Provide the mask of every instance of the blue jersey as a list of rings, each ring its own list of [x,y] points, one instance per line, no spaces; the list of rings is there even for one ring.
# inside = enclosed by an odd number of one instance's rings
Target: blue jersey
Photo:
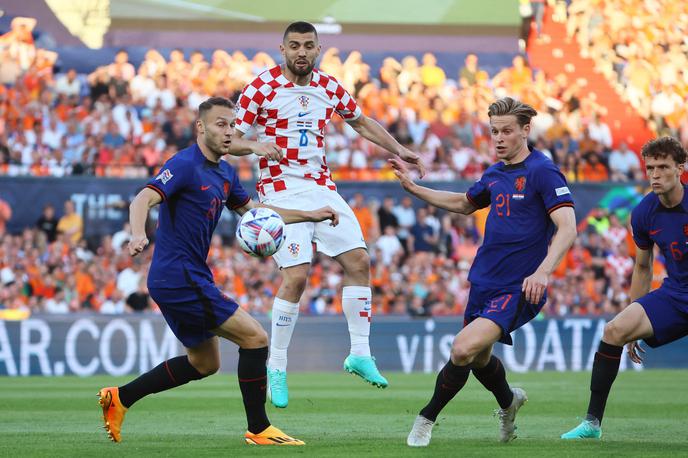
[[[163,200],[160,207],[155,249],[148,276],[148,288],[178,288],[188,286],[190,277],[196,282],[212,282],[213,278],[206,262],[212,236],[225,206],[232,210],[245,205],[250,199],[240,182],[235,170],[225,161],[214,163],[206,159],[198,145],[195,145],[180,151],[163,165],[158,176],[148,182],[147,187],[159,193]]]
[[[485,287],[504,287],[521,285],[525,278],[535,272],[546,256],[549,243],[556,227],[548,215],[560,207],[573,207],[572,197],[564,177],[555,164],[541,152],[533,150],[523,162],[508,165],[500,162],[488,168],[480,179],[466,193],[468,200],[477,208],[491,207],[486,223],[484,242],[478,251],[471,268],[468,279],[473,284]]]
[[[638,247],[644,250],[651,250],[653,243],[657,245],[665,259],[667,273],[668,277],[664,281],[665,286],[688,293],[688,186],[683,185],[684,195],[681,203],[673,208],[668,208],[662,205],[657,195],[653,193],[646,195],[633,211],[631,217],[634,241]]]

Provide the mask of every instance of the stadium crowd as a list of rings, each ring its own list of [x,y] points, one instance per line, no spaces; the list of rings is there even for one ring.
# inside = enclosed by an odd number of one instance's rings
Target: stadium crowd
[[[188,57],[178,48],[166,56],[151,48],[137,69],[130,63],[126,50],[117,52],[112,63],[98,68],[86,77],[71,69],[54,76],[52,72],[55,57],[44,50],[21,54],[12,53],[11,37],[0,42],[0,174],[12,175],[61,176],[69,174],[123,177],[149,177],[165,160],[194,139],[193,122],[197,105],[209,95],[220,95],[235,99],[243,86],[259,72],[276,64],[269,55],[261,51],[250,59],[240,51],[214,50],[209,62],[202,51],[193,51]],[[571,181],[622,181],[641,177],[637,154],[611,137],[604,111],[586,91],[586,81],[565,74],[549,75],[531,69],[522,55],[515,56],[511,65],[492,75],[481,69],[477,55],[469,54],[458,75],[447,75],[431,52],[424,54],[420,62],[412,55],[402,59],[386,58],[375,75],[359,51],[351,51],[345,59],[337,48],[324,49],[319,68],[337,78],[355,96],[365,113],[380,121],[404,144],[421,153],[429,169],[428,180],[475,179],[493,159],[488,140],[487,106],[497,96],[511,95],[537,108],[541,114],[534,119],[531,143],[553,157]],[[380,150],[367,142],[360,141],[346,124],[337,119],[329,125],[327,158],[336,180],[375,180],[394,179]],[[257,171],[255,163],[248,157],[231,161],[239,168],[242,178],[252,178]],[[688,143],[688,130],[682,135]]]
[[[570,2],[568,20],[566,24],[568,39],[578,41],[583,57],[591,57],[595,62],[597,68],[638,112],[653,123],[658,133],[679,136],[685,142],[688,137],[688,112],[685,101],[688,96],[688,42],[685,38],[688,34],[688,2],[668,0],[635,1],[621,0],[574,0]]]
[[[129,257],[126,245],[129,238],[128,223],[117,233],[89,243],[83,238],[83,222],[69,200],[58,218],[55,209],[47,205],[35,226],[15,235],[4,233],[0,235],[0,308],[32,312],[65,313],[84,311],[116,313],[157,309],[147,293],[145,277],[152,253],[152,246],[137,258]],[[462,313],[469,289],[467,274],[482,238],[486,215],[485,209],[469,217],[456,214],[442,214],[430,207],[414,209],[410,198],[406,197],[399,202],[388,196],[381,202],[365,200],[362,194],[356,194],[350,203],[362,227],[372,258],[373,306],[376,314],[408,314],[416,316],[436,316]],[[585,223],[580,237],[553,276],[548,303],[542,313],[550,315],[615,313],[628,302],[627,292],[632,271],[634,246],[626,224],[616,215],[597,209]],[[272,260],[252,258],[242,252],[233,240],[224,240],[217,234],[213,239],[208,259],[218,286],[253,314],[267,314],[281,277]],[[326,257],[317,255],[312,267],[312,274],[301,304],[303,313],[316,315],[341,313],[342,272],[338,264]],[[661,256],[655,259],[655,284],[659,284],[664,273]]]
[[[215,50],[208,62],[204,53],[174,50],[166,57],[152,48],[136,69],[125,50],[117,52],[112,63],[80,76],[72,69],[53,76],[54,54],[35,48],[23,25],[0,38],[0,174],[46,176],[83,175],[144,178],[153,175],[163,162],[195,139],[192,125],[197,105],[211,94],[234,98],[257,73],[276,64],[268,54],[260,52],[250,59],[243,53]],[[376,75],[357,50],[345,57],[333,47],[323,51],[320,68],[338,79],[356,98],[365,113],[380,121],[404,144],[421,153],[429,171],[426,180],[476,179],[494,159],[489,144],[487,107],[496,96],[512,95],[537,108],[540,114],[532,122],[531,143],[554,159],[571,182],[627,181],[643,178],[637,154],[611,136],[604,111],[586,91],[585,82],[564,74],[548,75],[530,68],[524,56],[515,56],[511,65],[491,76],[481,68],[477,55],[469,54],[458,75],[447,75],[430,52],[421,57],[386,58]],[[47,207],[38,223],[19,234],[7,234],[4,226],[12,210],[0,200],[0,308],[57,313],[91,310],[107,313],[156,309],[146,292],[145,277],[152,249],[134,260],[126,254],[127,228],[98,240],[84,240],[82,219],[67,201],[64,210]],[[409,199],[366,202],[360,194],[351,203],[364,231],[371,253],[375,311],[379,314],[443,315],[461,313],[468,296],[467,272],[482,238],[485,212],[468,217],[438,213],[432,208],[413,209]],[[626,222],[599,209],[553,277],[546,315],[613,313],[626,303],[634,249]],[[617,46],[628,38],[620,27],[609,25],[599,15],[616,14],[616,23],[626,23],[613,8],[580,8],[596,0],[573,0],[569,9],[569,23],[585,52],[600,60],[607,45],[627,61],[616,60],[611,73],[642,112],[639,101],[655,105],[651,92],[638,92],[626,68],[660,64],[675,69],[675,78],[660,88],[678,88],[685,100],[687,73],[679,64],[685,60],[684,44],[675,43],[676,34],[666,32],[662,52],[641,42]],[[253,313],[268,313],[280,277],[271,260],[248,258],[232,242],[216,235],[208,258],[219,287]],[[348,126],[335,118],[326,137],[327,158],[335,180],[393,180],[384,153],[358,138]],[[341,313],[340,298],[342,275],[336,262],[317,256],[302,304],[303,313],[323,314]],[[244,180],[254,178],[257,168],[248,157],[230,159]],[[643,15],[630,21],[651,35],[655,28]],[[656,87],[661,73],[648,75],[643,90]],[[666,127],[678,126],[680,116],[659,117]],[[663,276],[662,258],[655,259],[655,281]],[[675,132],[688,145],[688,126]],[[625,2],[613,0],[619,12],[627,12]],[[672,60],[682,52],[684,60]]]

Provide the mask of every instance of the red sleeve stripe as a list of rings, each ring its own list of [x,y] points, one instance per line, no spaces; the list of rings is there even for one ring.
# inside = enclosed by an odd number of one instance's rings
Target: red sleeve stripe
[[[574,204],[571,202],[565,202],[554,206],[548,210],[548,214],[550,214],[554,211],[560,208],[565,207],[569,207],[574,208]]]
[[[244,206],[252,199],[250,197],[246,197],[248,198],[242,203],[238,205],[231,207],[232,210],[243,207]]]
[[[151,184],[147,184],[146,187],[155,191],[160,195],[163,201],[166,200],[166,196],[164,192],[153,185]]]

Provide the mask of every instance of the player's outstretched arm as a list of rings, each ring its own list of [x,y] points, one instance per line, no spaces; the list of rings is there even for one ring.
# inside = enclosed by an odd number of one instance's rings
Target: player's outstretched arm
[[[276,143],[264,143],[248,140],[243,138],[244,134],[243,132],[236,130],[229,149],[229,154],[236,156],[243,156],[251,154],[256,154],[257,156],[264,157],[269,160],[280,161],[283,155],[282,150]]]
[[[394,158],[389,160],[395,174],[406,191],[432,205],[452,212],[468,215],[474,212],[476,208],[468,199],[465,193],[457,193],[445,191],[440,191],[421,186],[413,182],[409,176],[407,168],[399,159]]]
[[[347,121],[358,134],[402,159],[404,161],[414,165],[418,168],[421,178],[425,175],[425,167],[421,161],[419,155],[409,150],[397,142],[378,122],[371,118],[361,114],[357,119],[351,121]]]
[[[524,280],[522,288],[526,298],[531,303],[538,303],[541,299],[547,287],[549,276],[556,268],[565,254],[572,245],[577,237],[577,233],[575,213],[573,207],[562,207],[553,211],[550,215],[550,217],[556,226],[556,231],[548,249],[547,255],[535,272]]]
[[[148,245],[149,241],[147,237],[145,227],[149,209],[163,201],[159,193],[149,188],[144,188],[139,192],[130,205],[130,224],[132,235],[128,245],[129,253],[132,257],[138,255]]]
[[[309,211],[292,209],[286,209],[260,203],[255,203],[252,199],[244,206],[234,210],[242,216],[247,211],[253,208],[263,207],[271,209],[280,215],[286,224],[290,224],[304,222],[318,222],[330,220],[332,226],[338,225],[339,220],[339,216],[336,211],[329,207],[324,207],[314,210]]]

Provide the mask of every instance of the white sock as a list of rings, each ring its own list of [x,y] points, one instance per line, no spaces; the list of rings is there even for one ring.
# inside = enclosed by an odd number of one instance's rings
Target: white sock
[[[299,304],[289,302],[285,300],[275,297],[272,310],[272,320],[270,346],[270,354],[267,366],[271,369],[278,369],[282,371],[286,371],[287,365],[287,351],[299,313]]]
[[[371,289],[366,286],[347,286],[343,288],[342,307],[347,320],[351,343],[351,347],[350,354],[360,356],[371,356],[369,343],[370,327],[370,322],[372,315],[371,299],[372,297]]]

